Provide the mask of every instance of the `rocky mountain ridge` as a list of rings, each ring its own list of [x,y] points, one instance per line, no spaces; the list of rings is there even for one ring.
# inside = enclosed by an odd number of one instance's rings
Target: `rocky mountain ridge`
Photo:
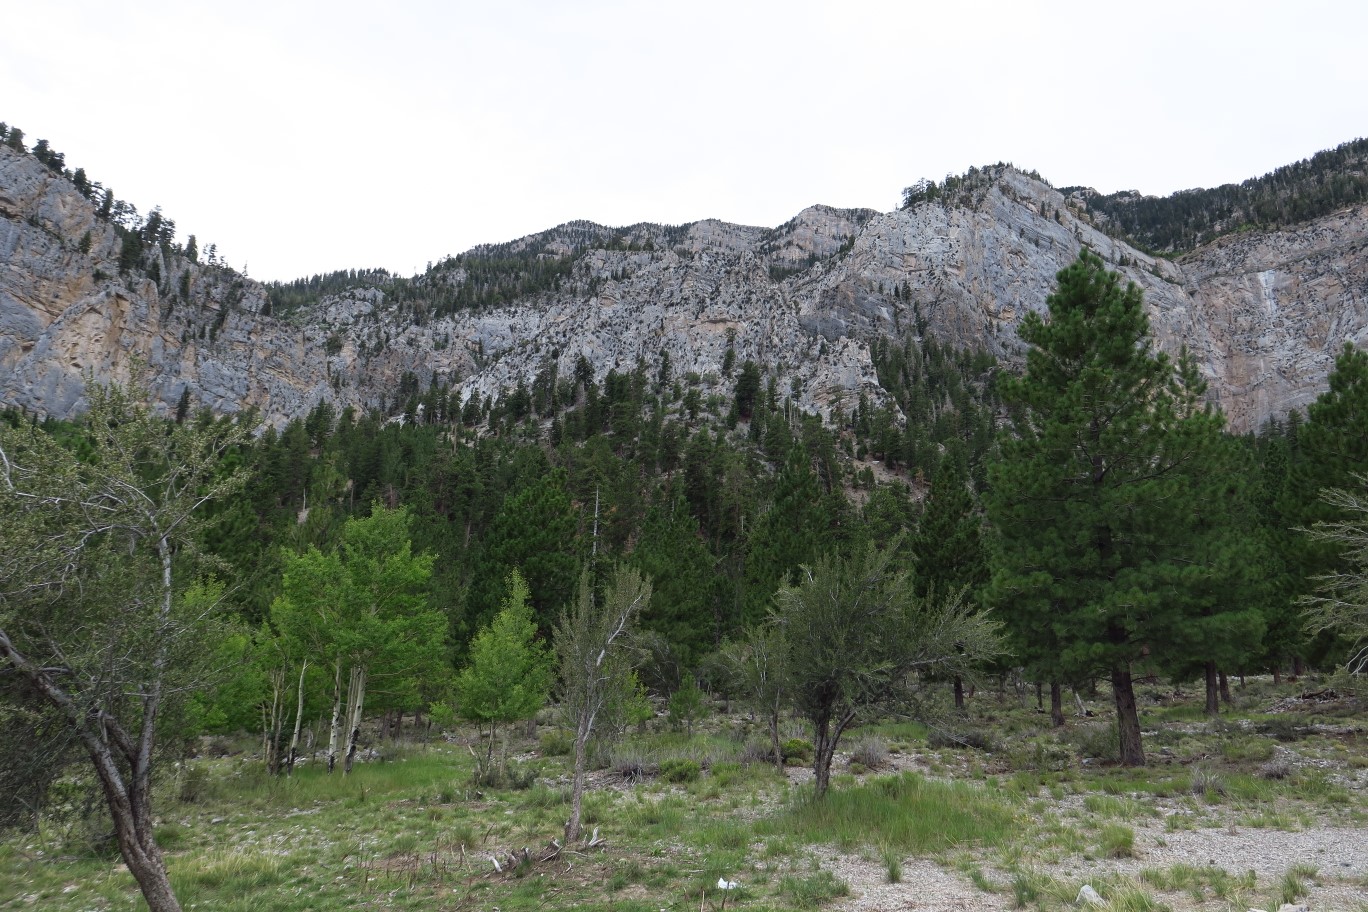
[[[141,379],[170,412],[183,402],[225,413],[251,407],[274,425],[302,415],[321,400],[363,408],[391,406],[403,380],[446,383],[488,397],[551,371],[569,377],[583,356],[597,377],[643,365],[654,375],[667,357],[673,376],[729,393],[728,365],[753,360],[807,411],[848,410],[861,395],[883,401],[869,352],[873,339],[922,331],[956,346],[983,348],[1010,362],[1021,355],[1015,329],[1025,312],[1043,309],[1057,272],[1086,244],[1144,290],[1156,337],[1166,351],[1188,346],[1233,426],[1244,431],[1315,399],[1343,342],[1362,344],[1368,331],[1368,206],[1352,206],[1286,229],[1229,235],[1173,260],[1151,256],[1095,228],[1084,195],[1064,194],[1008,165],[972,170],[953,192],[888,213],[813,206],[773,230],[709,220],[682,226],[638,225],[616,230],[579,221],[504,244],[483,246],[407,280],[362,282],[283,315],[272,315],[271,290],[221,265],[198,262],[165,245],[148,246],[136,267],[120,271],[120,231],[68,180],[29,155],[0,146],[0,403],[63,418],[80,410],[87,381]],[[489,293],[466,298],[478,283]]]

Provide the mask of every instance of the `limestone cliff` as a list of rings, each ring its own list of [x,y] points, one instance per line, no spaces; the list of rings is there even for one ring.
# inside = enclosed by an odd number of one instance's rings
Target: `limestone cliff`
[[[304,413],[321,399],[367,408],[391,402],[406,373],[493,395],[552,367],[568,377],[582,355],[599,375],[644,363],[653,374],[667,355],[674,373],[726,393],[725,360],[755,360],[812,412],[848,407],[862,394],[881,401],[869,345],[878,334],[901,335],[919,325],[945,342],[985,348],[1010,361],[1020,355],[1015,329],[1026,311],[1042,309],[1057,272],[1086,244],[1144,289],[1156,335],[1165,350],[1189,347],[1234,426],[1245,430],[1316,397],[1343,342],[1363,343],[1368,329],[1368,207],[1347,209],[1283,231],[1229,235],[1174,261],[1151,257],[1095,229],[1082,194],[1067,195],[1007,166],[974,171],[955,194],[889,213],[813,206],[774,230],[709,221],[683,226],[640,225],[614,230],[581,221],[484,249],[387,288],[366,282],[282,317],[270,316],[268,289],[222,266],[191,261],[168,246],[151,245],[136,266],[120,272],[120,234],[72,184],[31,157],[0,146],[0,402],[59,417],[79,411],[88,379],[129,381],[135,370],[170,411],[187,391],[191,403],[225,413],[251,407],[273,424]],[[482,257],[558,264],[555,284],[476,307],[441,307],[434,303],[477,280],[474,264]]]

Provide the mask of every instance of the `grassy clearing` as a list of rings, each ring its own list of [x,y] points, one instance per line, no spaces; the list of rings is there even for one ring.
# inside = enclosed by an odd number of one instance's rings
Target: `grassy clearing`
[[[786,812],[758,826],[759,832],[787,832],[813,844],[833,843],[847,850],[869,845],[891,847],[914,855],[928,855],[966,846],[997,846],[1006,842],[1017,828],[1018,809],[1006,799],[965,783],[930,780],[912,772],[875,780],[869,784],[831,790],[823,801],[814,801],[807,792],[801,793],[791,802]]]
[[[678,909],[776,910],[826,907],[874,887],[911,881],[908,866],[935,860],[961,877],[965,893],[990,892],[1008,907],[1064,912],[1077,897],[1081,863],[1111,909],[1127,912],[1214,912],[1311,900],[1334,879],[1302,864],[1257,883],[1250,873],[1203,866],[1151,864],[1133,878],[1106,874],[1109,866],[1149,859],[1168,834],[1205,830],[1298,829],[1325,824],[1362,825],[1368,815],[1350,780],[1368,766],[1362,738],[1339,736],[1307,717],[1266,711],[1271,704],[1286,705],[1288,689],[1262,688],[1259,698],[1240,697],[1240,713],[1212,722],[1181,701],[1145,708],[1150,768],[1122,769],[1105,760],[1110,727],[1102,699],[1091,706],[1097,714],[1057,730],[1028,703],[981,693],[963,715],[953,715],[954,740],[911,722],[884,722],[849,733],[826,801],[813,802],[802,765],[783,771],[757,759],[745,721],[716,713],[694,738],[665,729],[631,734],[601,754],[585,804],[585,822],[604,842],[542,861],[568,814],[568,760],[565,734],[545,726],[536,738],[510,734],[509,754],[518,774],[496,787],[474,786],[472,758],[462,743],[385,749],[387,760],[362,763],[349,778],[306,764],[291,778],[271,778],[250,758],[195,760],[160,786],[158,831],[174,883],[187,910],[322,912],[360,908],[405,910]],[[46,823],[40,833],[0,835],[0,908],[72,912],[142,909],[131,878],[85,826]],[[859,870],[849,884],[828,869],[833,847]],[[809,743],[802,729],[786,722],[783,735],[797,746]],[[1327,716],[1341,732],[1360,724],[1340,713]]]

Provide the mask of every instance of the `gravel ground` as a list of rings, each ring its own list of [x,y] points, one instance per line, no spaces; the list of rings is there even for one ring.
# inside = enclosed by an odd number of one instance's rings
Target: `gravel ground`
[[[1136,829],[1136,858],[1097,860],[1071,859],[1047,871],[1053,876],[1075,884],[1097,881],[1108,875],[1137,875],[1146,868],[1166,868],[1176,864],[1215,865],[1234,875],[1254,870],[1259,877],[1251,900],[1262,909],[1277,909],[1278,882],[1295,865],[1313,865],[1319,872],[1303,902],[1314,912],[1341,910],[1345,912],[1368,909],[1368,830],[1326,827],[1294,832],[1264,829],[1219,829],[1172,833]],[[823,866],[847,882],[851,894],[831,907],[856,912],[904,910],[990,912],[1013,909],[1011,894],[983,892],[958,872],[947,870],[929,860],[904,860],[902,883],[888,884],[886,868],[881,862],[835,852],[819,852]],[[1155,897],[1177,911],[1226,909],[1224,901],[1211,899],[1199,904],[1188,893],[1163,893]],[[1007,880],[1006,875],[985,865],[985,872],[998,883]]]
[[[1135,857],[1119,859],[1086,859],[1078,855],[1048,867],[1047,874],[1076,885],[1118,876],[1138,877],[1144,869],[1213,865],[1235,876],[1254,870],[1258,882],[1249,900],[1260,909],[1277,910],[1279,881],[1296,865],[1311,865],[1318,873],[1301,902],[1313,912],[1368,912],[1368,829],[1319,825],[1296,831],[1226,824],[1190,830],[1168,831],[1162,817],[1126,821],[1135,833]],[[850,895],[828,907],[849,912],[879,912],[901,910],[932,912],[1007,912],[1014,907],[1011,893],[985,893],[960,873],[925,859],[903,859],[901,884],[888,884],[886,867],[881,861],[829,849],[816,851],[823,866],[850,885]],[[1212,898],[1200,903],[1185,892],[1150,893],[1176,912],[1226,912],[1227,902]],[[997,884],[1011,880],[1006,873],[985,862],[983,872]],[[921,764],[910,757],[896,758],[890,767],[916,769]],[[791,782],[810,780],[811,771],[789,768]],[[1072,795],[1061,804],[1081,810],[1083,798]]]

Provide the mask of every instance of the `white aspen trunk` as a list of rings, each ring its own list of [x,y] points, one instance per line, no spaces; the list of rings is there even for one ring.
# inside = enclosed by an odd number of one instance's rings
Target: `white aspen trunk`
[[[350,774],[357,747],[359,736],[367,677],[366,666],[354,666],[351,672],[348,693],[347,736],[348,741],[344,762],[344,774]]]
[[[341,661],[340,657],[335,660],[334,679],[334,694],[330,724],[329,742],[327,752],[327,766],[329,774],[333,771],[336,763],[339,734],[342,694],[341,671]]]
[[[304,694],[305,674],[308,663],[306,659],[302,664],[297,694],[297,705],[292,736],[286,763],[287,773],[291,775],[297,758],[302,722],[302,715],[304,707]]]
[[[281,765],[280,750],[280,734],[284,724],[283,709],[285,682],[285,669],[281,667],[270,670],[269,678],[271,691],[271,703],[263,734],[263,756],[268,772],[273,775],[277,774]]]

